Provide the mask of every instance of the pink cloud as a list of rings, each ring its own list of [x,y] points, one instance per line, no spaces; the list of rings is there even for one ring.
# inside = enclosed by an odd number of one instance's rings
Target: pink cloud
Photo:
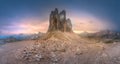
[[[88,32],[92,31],[90,32],[94,31],[105,30],[106,29],[113,28],[113,25],[109,22],[108,21],[110,20],[101,19],[94,16],[93,15],[84,13],[74,14],[70,13],[72,14],[70,14],[66,17],[70,18],[73,25],[73,30],[77,32],[86,31],[90,31]],[[22,22],[17,23],[13,23],[13,25],[11,26],[7,26],[11,29],[13,30],[10,32],[8,30],[8,33],[16,33],[14,34],[23,33],[31,33],[42,32],[46,32],[48,28],[49,24],[49,20],[48,19],[44,20],[43,20],[36,18],[26,18],[19,20]]]

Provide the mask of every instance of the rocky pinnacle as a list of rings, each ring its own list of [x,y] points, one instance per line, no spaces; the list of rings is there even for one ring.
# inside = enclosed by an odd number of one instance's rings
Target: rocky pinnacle
[[[68,19],[66,19],[66,11],[64,10],[63,9],[60,13],[56,7],[54,11],[51,11],[50,17],[49,20],[49,25],[48,32],[58,31],[65,32],[74,32],[72,30],[72,26],[71,21],[68,17]]]

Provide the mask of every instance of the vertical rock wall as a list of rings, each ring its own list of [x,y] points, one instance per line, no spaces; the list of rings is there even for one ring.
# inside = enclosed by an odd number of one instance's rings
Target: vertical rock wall
[[[72,27],[71,20],[70,19],[66,19],[66,11],[64,10],[59,13],[58,9],[56,7],[54,11],[51,11],[50,17],[49,20],[49,25],[48,32],[56,31],[67,32],[74,32],[72,31]]]

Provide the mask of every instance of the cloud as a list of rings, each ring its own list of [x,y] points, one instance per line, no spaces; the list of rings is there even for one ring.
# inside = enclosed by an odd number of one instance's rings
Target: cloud
[[[23,18],[19,20],[17,19],[13,21],[15,22],[11,22],[9,25],[5,25],[1,26],[1,31],[8,34],[12,34],[27,33],[31,33],[42,32],[46,32],[48,28],[49,24],[49,22],[48,18],[44,19],[36,17],[29,17],[27,18]],[[76,14],[72,14],[72,13],[70,14],[66,17],[70,18],[73,25],[73,30],[77,32],[85,31],[92,32],[103,30],[108,29],[112,29],[113,27],[113,26],[108,20],[102,19],[101,19],[90,14],[82,13]],[[19,22],[16,22],[17,21]]]
[[[94,16],[91,14],[80,12],[82,13],[76,14],[74,14],[70,13],[72,14],[67,16],[71,19],[73,26],[73,30],[79,32],[80,31],[84,31],[93,32],[103,30],[110,29],[114,29],[114,25],[108,20],[104,19],[97,18],[99,17]]]

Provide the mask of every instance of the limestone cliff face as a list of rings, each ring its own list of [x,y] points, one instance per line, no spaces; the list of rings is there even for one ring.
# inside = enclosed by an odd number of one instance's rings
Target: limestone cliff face
[[[70,19],[66,19],[66,11],[64,10],[59,13],[58,9],[56,7],[54,11],[51,11],[49,22],[49,25],[48,32],[56,31],[67,32],[74,32],[72,31],[72,27],[71,20]]]

